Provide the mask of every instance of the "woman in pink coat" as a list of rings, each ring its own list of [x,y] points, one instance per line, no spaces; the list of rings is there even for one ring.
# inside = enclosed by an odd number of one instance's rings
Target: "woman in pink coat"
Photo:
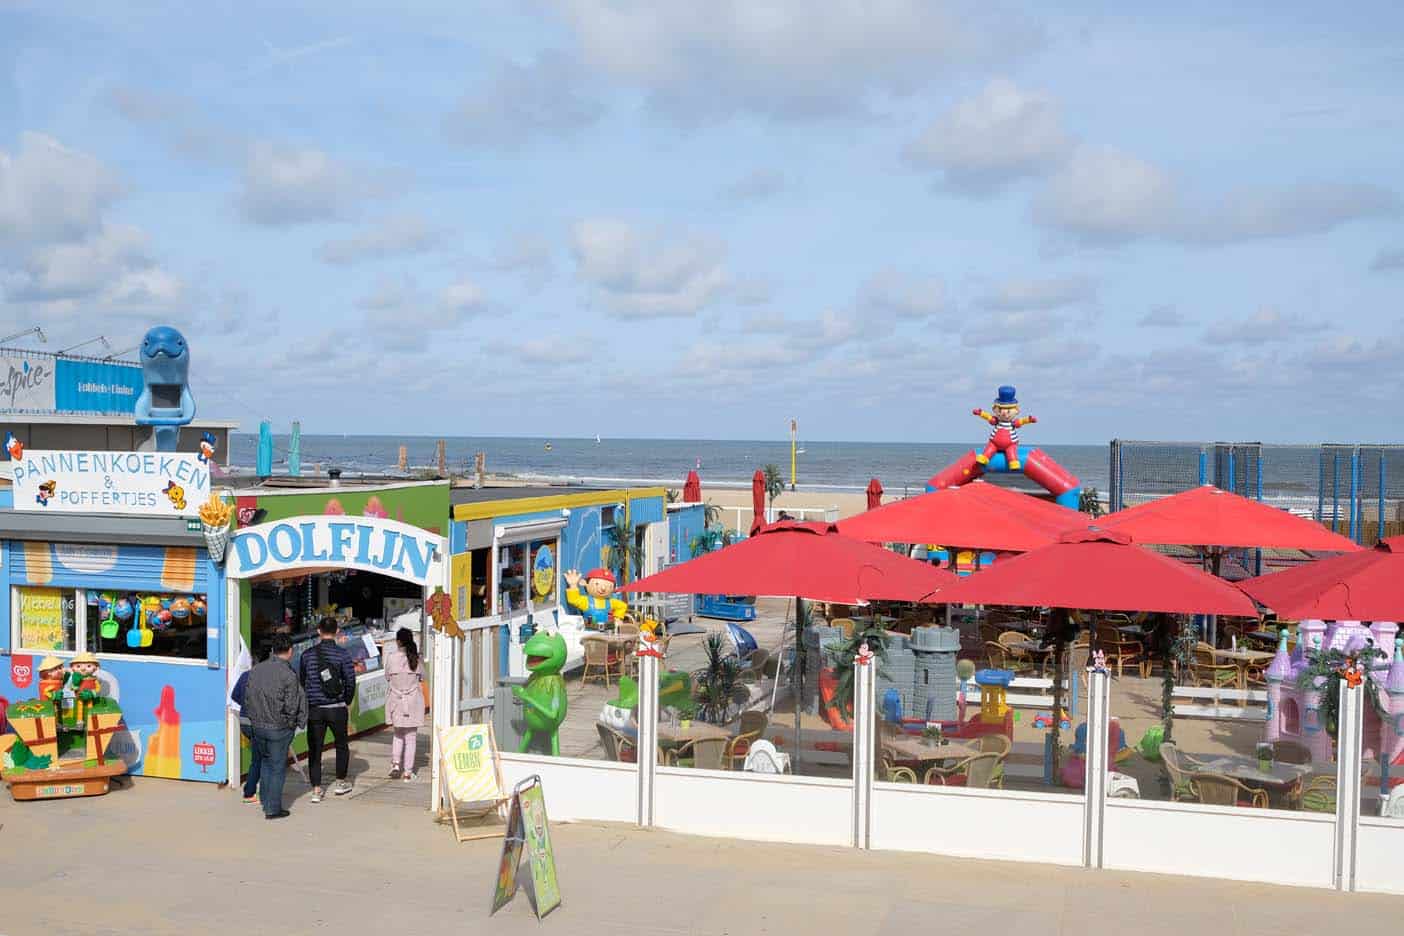
[[[414,767],[418,730],[424,723],[424,698],[421,687],[423,672],[420,656],[412,631],[401,627],[396,634],[395,645],[387,648],[385,658],[385,673],[388,689],[385,710],[387,723],[393,730],[392,761],[389,777],[410,782],[417,776]]]

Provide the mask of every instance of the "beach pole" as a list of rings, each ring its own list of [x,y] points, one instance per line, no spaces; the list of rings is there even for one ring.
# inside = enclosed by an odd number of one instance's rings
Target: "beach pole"
[[[407,471],[408,465],[408,455],[407,446],[403,444],[399,446],[397,466],[399,471],[403,472]]]
[[[1377,543],[1383,541],[1385,528],[1385,493],[1386,473],[1384,453],[1382,449],[1379,454],[1379,472],[1377,494],[1377,524],[1376,539]]]
[[[1359,454],[1358,450],[1353,450],[1351,455],[1350,474],[1349,538],[1358,543],[1360,540],[1358,523],[1359,519],[1359,492],[1360,470]]]
[[[794,492],[796,488],[797,472],[797,419],[791,419],[790,424],[790,490]]]
[[[288,470],[290,476],[298,478],[301,474],[301,452],[300,448],[301,438],[301,427],[300,420],[293,420],[291,424],[290,442],[288,456]]]
[[[437,440],[437,470],[440,477],[448,477],[446,458],[446,443],[444,439]]]

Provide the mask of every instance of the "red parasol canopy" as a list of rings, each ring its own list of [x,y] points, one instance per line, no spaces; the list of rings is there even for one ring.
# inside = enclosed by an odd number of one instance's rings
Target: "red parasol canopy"
[[[1238,588],[1191,565],[1134,545],[1124,534],[1093,528],[1065,533],[1058,542],[1000,562],[933,596],[932,601],[994,605],[1136,612],[1194,613],[1257,617],[1254,603]]]
[[[1357,551],[1360,547],[1349,539],[1331,531],[1315,521],[1296,516],[1272,506],[1206,485],[1105,516],[1097,522],[1102,529],[1120,531],[1145,544],[1233,548],[1268,548],[1331,551]]]
[[[766,498],[765,477],[763,470],[757,469],[753,476],[752,484],[753,506],[753,521],[750,532],[753,536],[766,522],[765,500]]]
[[[1240,582],[1239,587],[1281,617],[1294,620],[1311,619],[1329,620],[1404,621],[1404,540],[1403,536],[1386,539],[1373,549],[1340,555]]]
[[[685,503],[700,503],[702,499],[700,478],[696,470],[690,470],[686,478],[682,493],[682,501]]]
[[[866,490],[867,502],[867,509],[871,511],[880,506],[882,502],[883,488],[879,480],[875,477],[870,480]]]
[[[790,597],[854,605],[869,600],[917,601],[957,580],[952,574],[873,545],[842,536],[834,525],[814,522],[784,521],[765,526],[745,540],[632,583],[621,590],[682,594],[721,594]]]
[[[841,533],[865,541],[939,545],[1010,552],[1023,552],[1056,542],[1061,533],[1089,522],[1085,515],[1041,499],[986,482],[978,481],[890,503],[840,522]]]

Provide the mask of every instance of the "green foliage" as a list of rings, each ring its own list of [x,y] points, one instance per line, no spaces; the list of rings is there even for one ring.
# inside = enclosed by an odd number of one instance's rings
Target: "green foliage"
[[[1099,493],[1095,487],[1086,487],[1080,492],[1078,511],[1088,514],[1091,518],[1096,519],[1102,516],[1104,512]]]
[[[667,504],[672,504],[676,503],[680,500],[681,494],[680,492],[674,489],[665,489],[665,499]]]
[[[749,691],[740,679],[740,664],[736,657],[727,652],[725,640],[721,633],[713,631],[706,636],[703,643],[706,665],[694,674],[698,719],[713,724],[723,724],[730,720],[733,708],[744,702],[749,696]]]
[[[856,665],[854,661],[865,641],[873,652],[877,662],[878,674],[886,678],[888,673],[882,668],[887,659],[884,630],[875,624],[856,631],[851,637],[838,644],[830,644],[828,650],[831,657],[837,682],[833,702],[841,714],[851,721],[853,715],[856,674]]]
[[[733,531],[725,530],[718,526],[714,527],[709,526],[700,534],[692,539],[689,544],[692,557],[696,557],[731,545],[735,540],[735,535]]]
[[[1154,639],[1158,641],[1158,646],[1162,667],[1161,708],[1161,720],[1163,728],[1163,742],[1171,742],[1173,738],[1175,672],[1177,667],[1180,673],[1188,674],[1193,661],[1193,654],[1199,640],[1198,626],[1176,619],[1164,620],[1154,633]]]
[[[603,535],[608,551],[609,567],[621,585],[629,580],[629,570],[641,571],[644,565],[644,549],[635,536],[634,528],[625,512],[616,509],[613,524],[603,528]]]
[[[762,469],[764,480],[764,487],[770,506],[773,511],[775,499],[783,492],[785,486],[779,466],[773,463],[767,463]]]
[[[720,525],[722,508],[709,499],[704,506],[704,525],[709,528]]]
[[[17,738],[6,753],[10,760],[12,765],[17,768],[25,768],[32,755],[30,750],[21,737]]]
[[[1305,657],[1306,665],[1298,677],[1297,688],[1302,691],[1320,690],[1321,694],[1320,715],[1323,728],[1333,740],[1337,739],[1339,715],[1339,692],[1343,669],[1352,659],[1363,667],[1362,689],[1377,715],[1387,715],[1380,700],[1380,688],[1375,681],[1372,668],[1377,660],[1388,659],[1387,655],[1373,645],[1373,641],[1367,641],[1367,645],[1357,652],[1347,653],[1334,649],[1325,651],[1307,650]]]

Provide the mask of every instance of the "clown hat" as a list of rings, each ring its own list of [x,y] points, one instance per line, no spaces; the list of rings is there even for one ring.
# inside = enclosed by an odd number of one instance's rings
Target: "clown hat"
[[[1003,385],[998,388],[997,395],[994,405],[999,406],[1015,406],[1019,405],[1016,395],[1016,388],[1011,385]]]
[[[93,653],[89,652],[82,652],[74,656],[70,661],[70,665],[74,665],[82,663],[88,663],[96,665],[100,665],[99,661]]]
[[[64,661],[56,656],[49,655],[43,658],[40,662],[37,668],[38,673],[42,673],[56,668],[60,668],[64,666]]]
[[[628,676],[619,677],[619,696],[607,704],[622,709],[633,709],[637,707],[638,701],[638,686],[635,680]]]
[[[595,568],[587,573],[585,577],[586,581],[597,579],[607,580],[612,585],[617,585],[616,578],[612,572],[603,568]]]

